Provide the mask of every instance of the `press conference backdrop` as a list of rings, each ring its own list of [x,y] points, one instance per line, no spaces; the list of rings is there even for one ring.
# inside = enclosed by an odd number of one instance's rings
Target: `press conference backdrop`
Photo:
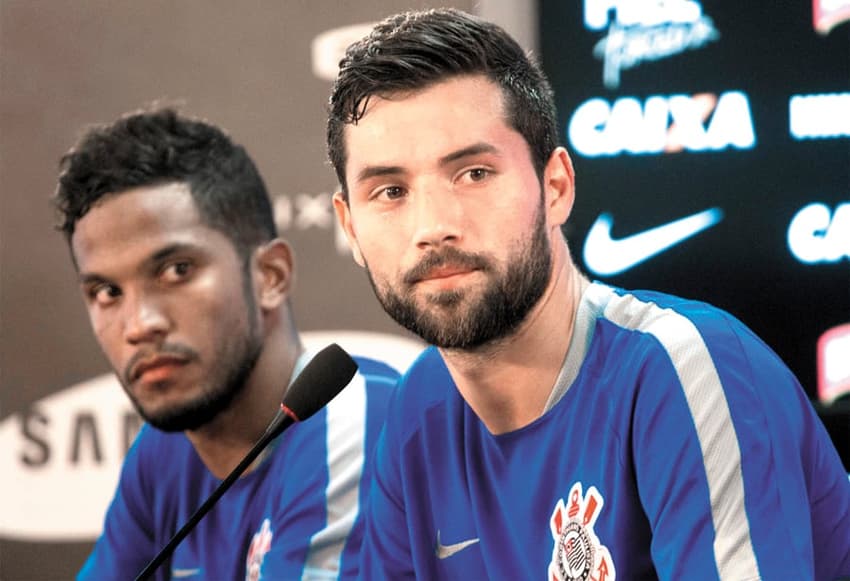
[[[591,276],[618,284],[657,288],[713,301],[731,310],[757,331],[791,364],[811,393],[814,388],[814,343],[819,333],[850,318],[846,205],[850,196],[846,95],[848,87],[846,0],[832,0],[814,22],[809,2],[764,3],[762,11],[737,2],[674,2],[490,1],[314,0],[224,2],[155,0],[143,3],[84,0],[62,3],[2,0],[0,8],[0,392],[0,579],[68,579],[81,563],[98,531],[123,455],[140,425],[91,336],[63,240],[52,231],[53,216],[46,201],[55,186],[56,162],[86,124],[108,121],[155,99],[181,103],[183,111],[219,123],[252,152],[274,198],[278,225],[297,250],[296,316],[312,347],[336,341],[354,352],[377,353],[403,368],[421,346],[379,311],[362,271],[354,265],[334,221],[329,199],[337,184],[324,159],[324,106],[340,50],[375,20],[401,9],[450,4],[498,21],[539,53],[556,86],[563,138],[574,158],[578,174],[578,200],[568,233],[575,258]],[[666,250],[642,261],[619,250],[615,241],[693,215]],[[803,259],[786,243],[790,225],[804,207],[800,237]],[[796,131],[790,131],[791,98],[802,96]],[[609,243],[616,249],[593,258],[595,245]],[[838,95],[838,101],[804,98],[822,94]],[[620,264],[604,263],[611,254],[625,257]]]
[[[341,51],[376,19],[406,8],[436,6],[446,2],[399,0],[313,0],[210,2],[203,0],[157,0],[145,1],[77,0],[62,2],[1,0],[0,9],[0,266],[0,381],[0,580],[70,579],[81,564],[98,533],[125,451],[140,425],[92,337],[64,240],[53,229],[54,217],[47,200],[55,188],[57,161],[87,124],[106,122],[155,100],[179,104],[184,112],[221,124],[253,154],[274,199],[278,225],[297,250],[296,317],[312,346],[336,340],[353,352],[380,353],[402,368],[420,347],[385,316],[376,303],[363,271],[355,265],[334,220],[330,198],[337,185],[333,172],[325,162],[324,130],[325,105]],[[449,3],[473,11],[472,0]]]
[[[787,362],[813,400],[818,397],[818,338],[850,320],[850,0],[786,0],[750,2],[719,0],[540,0],[541,60],[554,85],[563,139],[571,152],[577,175],[577,199],[566,231],[576,260],[592,277],[629,288],[653,288],[714,303],[742,319]],[[850,332],[833,341],[827,379],[850,389]]]

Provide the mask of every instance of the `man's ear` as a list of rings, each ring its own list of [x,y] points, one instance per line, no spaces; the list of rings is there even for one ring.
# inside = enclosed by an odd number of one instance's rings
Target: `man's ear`
[[[294,257],[292,249],[286,241],[277,238],[261,246],[255,250],[253,260],[254,266],[255,286],[258,303],[263,310],[273,310],[280,306],[291,292],[294,282]]]
[[[549,226],[562,226],[570,216],[574,202],[575,192],[574,172],[571,160],[565,148],[559,147],[554,150],[545,167],[543,179],[544,198],[548,219]]]
[[[359,247],[352,223],[350,207],[343,193],[339,191],[333,195],[333,202],[338,221],[344,232],[350,246],[354,260],[362,267],[366,265]]]

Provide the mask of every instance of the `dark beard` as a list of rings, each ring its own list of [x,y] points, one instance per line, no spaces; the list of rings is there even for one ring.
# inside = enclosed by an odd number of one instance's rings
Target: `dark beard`
[[[180,406],[154,414],[147,414],[133,401],[136,408],[142,418],[153,427],[165,432],[195,431],[208,423],[230,406],[234,399],[243,389],[246,381],[253,370],[262,350],[262,343],[250,334],[243,338],[239,345],[231,345],[221,357],[221,361],[228,363],[222,371],[224,375],[214,388],[206,391],[197,398]]]
[[[540,204],[531,241],[510,258],[505,275],[499,275],[487,258],[481,255],[468,254],[449,246],[426,256],[404,279],[405,291],[399,294],[389,287],[379,288],[367,267],[370,282],[382,307],[395,321],[430,344],[447,349],[473,349],[511,335],[524,320],[543,295],[551,277],[551,263],[550,246],[546,236],[544,209]],[[472,303],[464,312],[463,303],[469,292],[461,290],[442,291],[425,297],[432,310],[417,308],[412,288],[418,278],[429,270],[444,263],[479,270],[490,277],[479,301]],[[438,317],[433,311],[444,314]]]
[[[180,406],[153,414],[146,413],[131,394],[129,389],[125,388],[135,408],[141,417],[152,426],[164,432],[194,431],[207,424],[230,406],[236,397],[243,389],[258,360],[263,348],[263,341],[258,331],[257,313],[250,274],[250,262],[243,265],[243,291],[248,327],[242,337],[227,337],[221,349],[215,354],[216,362],[210,373],[210,381],[215,383],[207,387],[199,397]],[[171,351],[182,355],[187,359],[198,358],[197,353],[186,347],[178,345],[170,346],[166,344],[162,346],[162,351]]]

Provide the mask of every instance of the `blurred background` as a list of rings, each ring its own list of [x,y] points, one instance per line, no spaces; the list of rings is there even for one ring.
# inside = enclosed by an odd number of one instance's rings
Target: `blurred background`
[[[422,346],[388,319],[378,307],[364,273],[353,263],[329,202],[338,184],[324,154],[325,105],[341,51],[380,18],[404,9],[453,5],[501,24],[540,59],[555,88],[562,138],[577,168],[577,202],[566,232],[575,260],[590,277],[628,288],[653,288],[714,303],[739,317],[788,363],[817,408],[850,469],[850,139],[850,0],[783,0],[749,3],[720,0],[501,0],[454,2],[375,0],[202,1],[0,0],[0,476],[0,580],[68,579],[78,570],[98,533],[125,453],[140,424],[92,337],[64,240],[53,228],[55,218],[48,201],[55,187],[58,160],[85,128],[159,100],[222,126],[253,155],[274,198],[278,226],[295,247],[297,260],[296,316],[311,346],[336,341],[354,353],[377,354],[403,369]]]

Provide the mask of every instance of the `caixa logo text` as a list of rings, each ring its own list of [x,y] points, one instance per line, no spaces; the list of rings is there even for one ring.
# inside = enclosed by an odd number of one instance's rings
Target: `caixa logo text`
[[[821,203],[812,203],[802,208],[792,219],[788,229],[787,240],[790,251],[799,261],[807,264],[826,263],[834,263],[846,258],[850,259],[850,201],[838,205],[833,213],[828,205]]]
[[[684,151],[697,152],[722,150],[727,148],[748,149],[755,146],[756,139],[748,97],[740,91],[728,91],[719,96],[709,93],[690,95],[650,96],[643,102],[633,97],[623,97],[611,103],[601,98],[593,98],[581,104],[572,115],[567,128],[569,144],[579,153],[587,157],[612,156],[623,154],[658,154]]]

